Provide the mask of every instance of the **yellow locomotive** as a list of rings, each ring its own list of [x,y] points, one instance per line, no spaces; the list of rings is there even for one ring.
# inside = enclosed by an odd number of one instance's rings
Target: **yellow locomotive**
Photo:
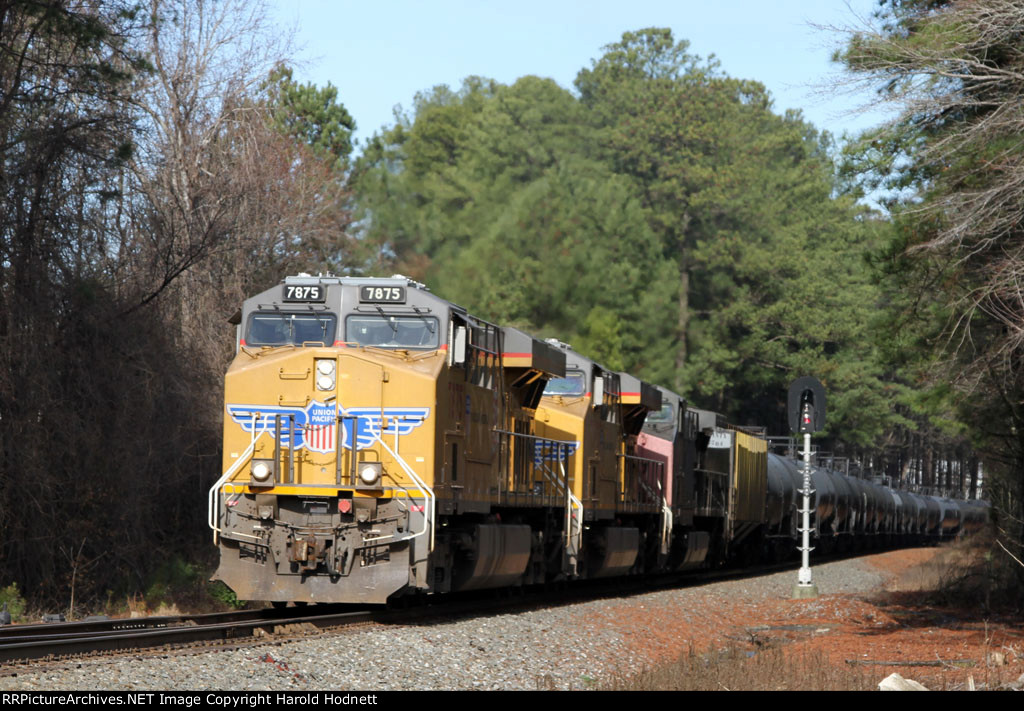
[[[225,581],[241,599],[320,602],[339,601],[382,603],[393,595],[536,583],[559,578],[624,572],[635,564],[645,524],[634,517],[642,511],[654,522],[661,514],[654,484],[649,497],[624,493],[632,473],[624,432],[638,433],[648,409],[660,406],[655,389],[644,384],[642,396],[618,393],[618,375],[598,368],[586,376],[604,390],[601,398],[543,394],[550,380],[566,378],[567,349],[478,319],[407,278],[371,279],[299,275],[246,301],[237,318],[238,350],[225,381],[224,474],[209,492],[209,520],[222,557],[215,578]],[[622,512],[635,514],[631,525],[615,518]],[[598,443],[594,451],[579,451],[581,441]],[[583,430],[591,426],[600,431],[596,440]],[[593,553],[586,562],[579,558],[584,547]]]

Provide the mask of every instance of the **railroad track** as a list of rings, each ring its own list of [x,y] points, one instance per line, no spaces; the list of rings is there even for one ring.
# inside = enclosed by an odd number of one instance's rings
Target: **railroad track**
[[[192,645],[203,643],[251,643],[308,634],[313,631],[365,623],[412,623],[429,619],[512,611],[544,605],[567,604],[603,596],[619,596],[651,589],[649,582],[613,580],[609,581],[587,581],[579,585],[559,586],[555,589],[522,591],[515,594],[490,590],[421,600],[402,608],[352,609],[353,605],[318,605],[306,607],[93,621],[31,624],[0,627],[0,666],[39,660],[58,660],[84,655],[133,651],[158,647]]]
[[[0,627],[0,663],[56,658],[91,653],[131,650],[168,645],[189,644],[201,642],[250,640],[262,634],[273,635],[295,629],[328,628],[375,621],[383,613],[365,610],[353,610],[351,606],[334,606],[257,610],[195,615],[165,616],[128,619],[18,625]],[[306,627],[292,628],[295,624]]]
[[[352,605],[331,604],[292,608],[77,622],[49,623],[0,627],[0,664],[64,658],[82,655],[204,643],[252,643],[363,623],[413,623],[435,618],[514,611],[537,606],[568,604],[606,596],[622,596],[675,586],[686,587],[731,579],[755,577],[798,567],[798,562],[788,561],[783,563],[763,564],[753,568],[731,568],[660,576],[646,579],[632,578],[587,581],[546,590],[521,590],[515,593],[488,590],[465,594],[423,599],[404,608],[360,609]],[[815,563],[853,556],[832,554]]]

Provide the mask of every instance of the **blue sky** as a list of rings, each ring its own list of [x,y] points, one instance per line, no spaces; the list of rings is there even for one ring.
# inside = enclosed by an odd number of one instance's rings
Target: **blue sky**
[[[886,115],[879,110],[857,113],[855,109],[871,102],[872,94],[841,91],[842,69],[829,61],[833,50],[843,42],[843,34],[812,26],[852,27],[868,16],[876,0],[721,0],[714,2],[691,0],[566,0],[499,2],[464,0],[387,0],[380,2],[341,0],[272,0],[271,9],[280,25],[294,27],[299,48],[296,80],[323,85],[329,82],[339,88],[339,98],[357,121],[356,140],[363,141],[392,120],[395,105],[410,107],[415,93],[443,83],[456,89],[467,75],[482,75],[508,84],[527,74],[549,77],[570,90],[577,72],[602,54],[602,46],[617,41],[624,32],[653,26],[671,28],[676,38],[691,41],[690,52],[702,56],[715,55],[730,76],[762,81],[775,97],[775,110],[800,109],[811,123],[836,135],[862,130],[882,122]]]

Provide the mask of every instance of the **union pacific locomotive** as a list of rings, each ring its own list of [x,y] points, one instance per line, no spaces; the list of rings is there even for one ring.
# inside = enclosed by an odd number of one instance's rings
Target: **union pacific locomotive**
[[[695,408],[669,390],[608,369],[558,341],[541,341],[525,333],[477,318],[407,278],[358,278],[299,275],[246,301],[235,319],[239,347],[225,379],[224,474],[209,491],[209,522],[221,555],[217,574],[243,600],[382,603],[399,596],[689,569],[792,554],[797,534],[796,497],[803,478],[796,462],[772,453],[762,432],[729,425],[719,414]],[[986,518],[986,504],[917,496],[815,467],[814,533],[823,548],[854,548],[936,540],[980,527]]]

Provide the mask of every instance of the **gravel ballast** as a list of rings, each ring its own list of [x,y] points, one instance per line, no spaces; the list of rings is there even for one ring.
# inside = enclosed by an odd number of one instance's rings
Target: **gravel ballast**
[[[30,666],[15,668],[16,675],[0,676],[0,690],[379,690],[490,690],[589,689],[693,646],[698,649],[723,642],[727,632],[743,624],[758,624],[753,611],[761,601],[789,599],[796,577],[796,570],[753,578],[711,583],[614,599],[602,599],[540,610],[392,627],[372,626],[352,631],[236,649],[183,654],[163,652],[68,662],[60,667],[35,670]],[[878,587],[886,576],[860,558],[815,566],[814,579],[823,595],[865,593]],[[676,632],[665,635],[668,620]]]

